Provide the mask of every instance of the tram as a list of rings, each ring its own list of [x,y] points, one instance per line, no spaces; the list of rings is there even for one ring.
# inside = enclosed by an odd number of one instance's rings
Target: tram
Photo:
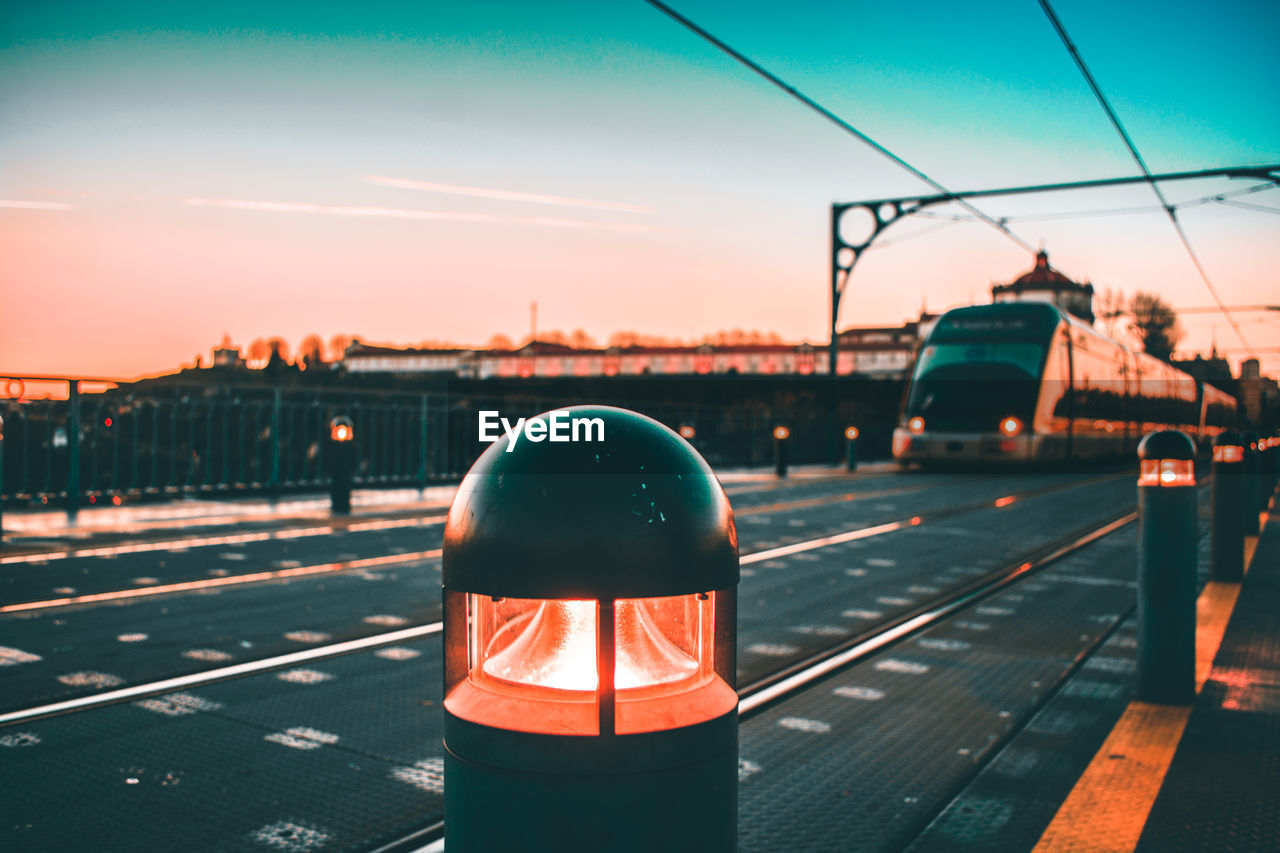
[[[1076,317],[1047,302],[1015,301],[954,309],[941,316],[918,355],[893,437],[893,456],[901,463],[1062,461],[1117,456],[1133,452],[1142,436],[1153,429],[1183,429],[1203,445],[1236,422],[1237,402],[1231,396],[1151,356],[1125,348]]]

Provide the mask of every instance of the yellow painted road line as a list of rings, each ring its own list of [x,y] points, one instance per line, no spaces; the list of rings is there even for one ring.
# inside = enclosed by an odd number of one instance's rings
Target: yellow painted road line
[[[1188,722],[1192,706],[1167,706],[1135,701],[1130,704],[1041,837],[1034,853],[1129,853],[1135,849]],[[1240,583],[1209,582],[1197,600],[1195,687],[1198,694],[1207,680],[1240,591]],[[1246,572],[1256,548],[1256,537],[1248,537],[1254,540],[1246,552]]]

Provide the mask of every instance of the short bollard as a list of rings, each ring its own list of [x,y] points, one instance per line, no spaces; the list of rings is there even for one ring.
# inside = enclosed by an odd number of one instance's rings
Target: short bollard
[[[508,453],[509,437],[500,438],[481,455],[460,485],[446,524],[443,547],[445,848],[451,853],[475,851],[648,851],[668,849],[734,851],[737,803],[736,586],[740,577],[733,509],[708,464],[666,426],[631,411],[587,405],[560,412],[600,424],[601,442],[520,442]]]
[[[1260,476],[1260,462],[1256,435],[1247,434],[1241,438],[1244,453],[1243,478],[1244,497],[1242,511],[1243,532],[1245,536],[1257,536],[1260,532],[1259,506],[1261,489]]]
[[[1244,453],[1240,438],[1235,432],[1224,431],[1215,438],[1212,454],[1212,467],[1211,576],[1216,581],[1237,582],[1243,580],[1244,551]]]
[[[847,442],[847,470],[851,472],[857,470],[858,460],[858,452],[857,445],[860,432],[857,426],[848,426],[845,431],[845,435]]]
[[[788,463],[789,428],[785,426],[776,426],[773,431],[774,446],[773,446],[775,474],[779,477],[787,477]]]
[[[1197,545],[1197,500],[1194,469],[1195,444],[1184,432],[1171,430],[1148,433],[1139,445],[1140,472],[1138,482],[1139,530],[1138,581],[1138,649],[1137,698],[1143,701],[1170,704],[1190,703],[1195,698],[1195,657]]]
[[[356,449],[354,425],[351,419],[345,416],[338,416],[331,419],[328,448],[328,459],[330,478],[331,513],[344,515],[351,513],[351,494],[355,465]]]

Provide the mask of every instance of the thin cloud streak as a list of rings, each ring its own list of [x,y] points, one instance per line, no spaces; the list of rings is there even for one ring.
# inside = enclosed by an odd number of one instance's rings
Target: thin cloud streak
[[[510,201],[637,213],[654,213],[653,207],[616,202],[597,201],[550,195],[435,183],[408,179],[373,175],[366,175],[365,180],[371,183],[391,187],[454,195]]]
[[[0,208],[24,209],[57,211],[76,210],[75,205],[67,203],[33,201],[19,200],[6,200],[0,199]]]
[[[273,212],[368,218],[392,218],[425,221],[446,221],[504,225],[529,225],[554,228],[624,232],[646,232],[654,230],[651,226],[603,223],[553,217],[529,217],[393,208],[326,205],[303,203],[224,199],[188,198],[184,202],[190,206]]]

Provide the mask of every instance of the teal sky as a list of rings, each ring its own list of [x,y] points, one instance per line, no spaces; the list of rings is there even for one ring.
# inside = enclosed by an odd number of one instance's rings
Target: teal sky
[[[244,345],[259,336],[350,333],[402,345],[435,338],[482,343],[493,333],[524,334],[530,300],[538,300],[543,328],[584,329],[601,338],[620,328],[687,337],[723,328],[758,328],[819,342],[825,335],[829,203],[922,191],[923,185],[640,1],[423,3],[175,9],[171,4],[4,3],[0,26],[0,200],[0,253],[0,367],[11,370],[131,375],[164,370],[207,350],[225,332]],[[674,6],[946,185],[967,188],[1133,174],[1136,169],[1035,0],[967,4],[731,3],[684,0]],[[1280,73],[1280,3],[1056,2],[1055,8],[1154,172],[1280,161],[1280,112],[1273,107]],[[984,225],[899,224],[859,266],[842,314],[845,323],[901,322],[919,310],[969,302],[1030,265],[1025,252]],[[1161,214],[1010,223],[1066,272],[1104,287],[1156,290],[1177,305],[1208,305],[1211,299]],[[1228,304],[1274,303],[1280,256],[1276,214],[1211,203],[1184,211],[1187,231]],[[1153,204],[1149,190],[990,201],[983,208],[999,216]],[[1240,347],[1222,318],[1188,317],[1186,349],[1218,344]],[[1280,346],[1280,323],[1242,314],[1246,338],[1257,348]],[[1171,200],[1196,198],[1242,186],[1213,180],[1167,187]],[[1280,211],[1280,189],[1239,199]],[[529,201],[521,192],[578,202]]]

